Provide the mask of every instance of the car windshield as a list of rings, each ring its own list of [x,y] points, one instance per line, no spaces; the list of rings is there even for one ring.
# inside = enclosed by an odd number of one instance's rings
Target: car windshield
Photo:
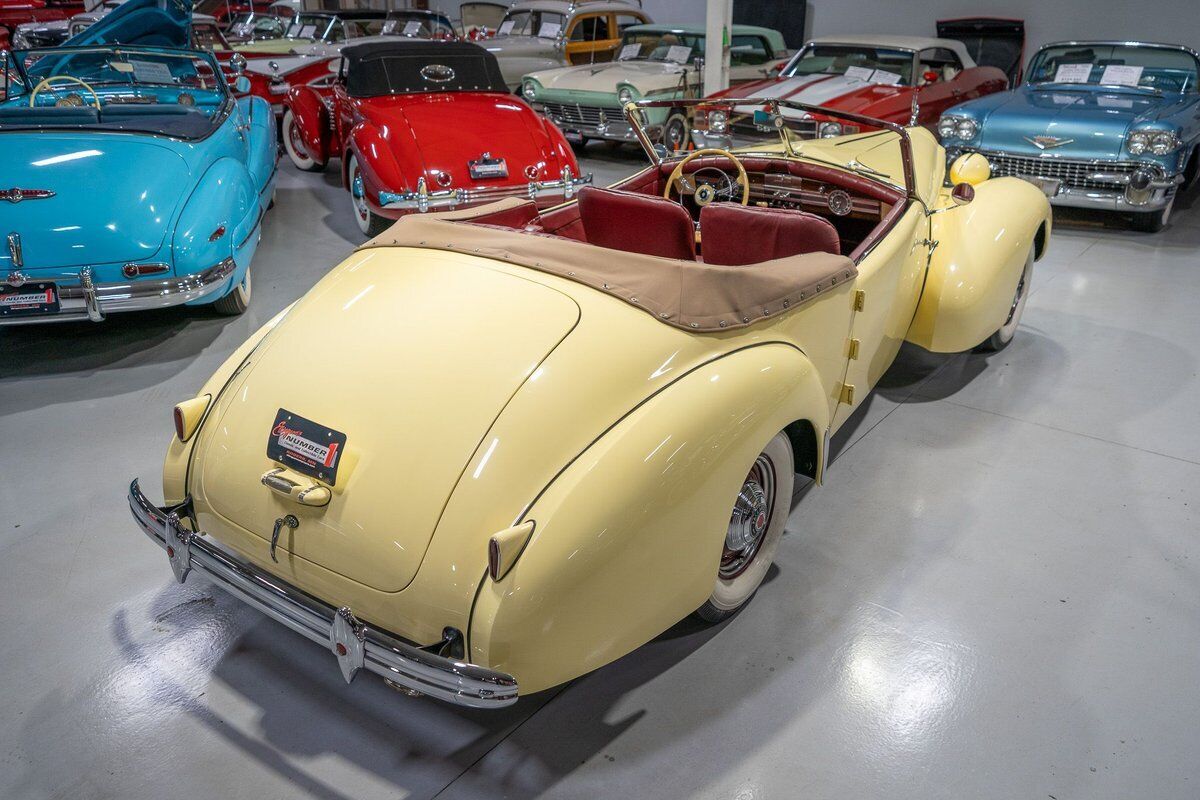
[[[535,36],[543,38],[556,38],[563,32],[565,25],[565,16],[560,13],[544,11],[533,11],[524,10],[508,12],[497,29],[496,36],[508,35]]]
[[[324,40],[328,29],[336,20],[330,16],[301,13],[292,18],[284,33],[285,37],[291,39],[301,39],[311,41]]]
[[[1028,83],[1033,84],[1082,84],[1127,87],[1161,92],[1180,93],[1197,91],[1197,59],[1188,51],[1172,48],[1118,44],[1081,43],[1046,47],[1035,55],[1028,71]]]
[[[871,46],[828,44],[810,44],[803,49],[781,73],[783,78],[823,75],[838,75],[868,83],[913,86],[913,67],[914,57],[912,51]]]
[[[210,133],[230,97],[222,73],[210,54],[118,47],[94,47],[19,51],[12,52],[4,65],[3,97],[0,101],[0,132],[36,129],[79,129],[150,133],[185,139],[202,138]]]
[[[626,31],[617,52],[617,61],[645,60],[683,64],[692,63],[697,57],[703,57],[705,45],[705,36],[678,32],[640,31]]]
[[[409,11],[393,11],[388,14],[380,32],[385,35],[399,35],[413,38],[430,39],[442,39],[454,37],[454,31],[448,19],[442,16]]]
[[[285,28],[285,21],[273,15],[257,14],[252,12],[239,15],[228,28],[228,34],[233,37],[247,39],[277,38],[283,36]]]

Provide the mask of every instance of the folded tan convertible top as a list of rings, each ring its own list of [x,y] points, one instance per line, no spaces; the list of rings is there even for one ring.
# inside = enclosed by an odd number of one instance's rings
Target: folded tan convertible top
[[[469,222],[473,219],[515,207],[526,201],[511,199],[463,211],[409,215],[361,247],[420,247],[459,252],[512,263],[575,281],[614,296],[673,326],[694,331],[719,331],[742,327],[797,306],[853,278],[858,273],[854,262],[842,255],[814,253],[743,266],[717,266],[608,249],[567,238]]]

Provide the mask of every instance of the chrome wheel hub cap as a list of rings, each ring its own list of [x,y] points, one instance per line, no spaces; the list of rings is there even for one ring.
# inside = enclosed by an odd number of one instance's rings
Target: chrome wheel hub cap
[[[734,578],[746,570],[757,554],[770,524],[775,482],[773,467],[765,457],[760,456],[748,475],[737,497],[728,527],[720,569],[721,578]]]

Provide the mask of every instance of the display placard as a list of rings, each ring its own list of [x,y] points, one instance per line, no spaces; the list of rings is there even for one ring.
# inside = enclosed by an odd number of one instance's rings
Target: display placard
[[[173,84],[175,81],[168,65],[160,62],[147,61],[130,59],[129,62],[132,67],[135,80],[142,83],[155,84]]]
[[[561,24],[556,22],[543,22],[540,27],[537,36],[540,38],[556,38],[559,34],[561,30]]]
[[[1137,86],[1140,81],[1144,68],[1140,66],[1130,65],[1109,65],[1105,67],[1100,82],[1101,84],[1114,85]]]
[[[513,20],[507,20],[501,23],[495,34],[501,36],[510,34],[514,27],[515,23]]]
[[[1093,67],[1092,63],[1073,63],[1071,64],[1060,64],[1056,71],[1054,82],[1061,83],[1088,83]]]
[[[633,59],[640,56],[642,45],[638,43],[632,43],[623,46],[619,52],[617,60],[621,61]]]
[[[684,45],[675,45],[669,47],[666,56],[666,60],[684,65],[689,59],[692,51],[692,47]]]
[[[855,66],[851,66],[846,69],[844,76],[847,78],[864,82],[870,82],[872,78],[873,70],[867,68]]]
[[[871,82],[879,84],[890,85],[898,85],[901,81],[902,77],[900,74],[879,69],[875,69],[871,77]]]

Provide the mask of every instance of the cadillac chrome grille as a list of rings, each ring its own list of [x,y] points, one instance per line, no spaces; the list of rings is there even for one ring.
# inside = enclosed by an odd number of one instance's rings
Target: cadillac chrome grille
[[[1000,177],[1009,176],[1057,179],[1065,186],[1089,189],[1124,189],[1123,185],[1107,181],[1092,180],[1089,176],[1097,173],[1118,174],[1130,174],[1139,166],[1132,162],[1116,162],[1076,160],[1059,158],[1046,158],[1006,155],[983,152],[991,165],[993,176]]]
[[[595,127],[603,123],[624,122],[625,118],[621,109],[592,106],[585,106],[577,104],[543,103],[545,113],[564,124],[569,125],[579,125]]]

